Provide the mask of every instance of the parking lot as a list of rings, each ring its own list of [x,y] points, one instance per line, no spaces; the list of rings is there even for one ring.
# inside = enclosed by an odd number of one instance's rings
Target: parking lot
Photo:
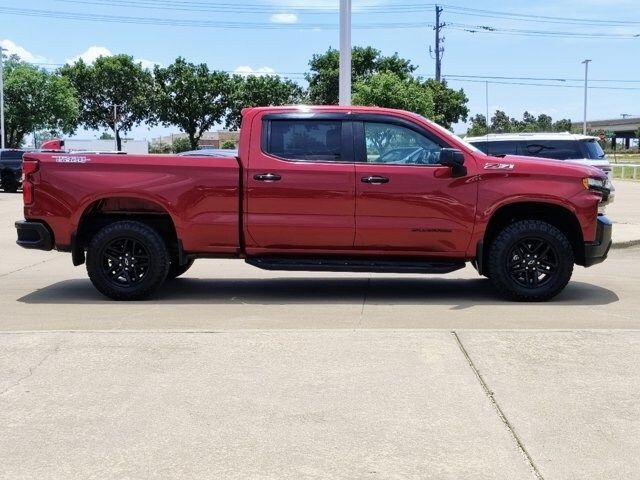
[[[541,304],[505,303],[471,267],[441,277],[353,274],[265,272],[236,261],[202,259],[184,277],[166,285],[155,300],[135,303],[108,302],[93,289],[83,267],[73,268],[68,254],[22,250],[16,246],[12,222],[21,216],[21,196],[0,194],[0,331],[0,478],[474,478],[640,478],[640,372],[640,247],[615,248],[606,262],[590,269],[576,268],[572,282],[556,300]],[[637,215],[638,184],[620,187],[611,216],[624,204],[625,233],[632,236]]]

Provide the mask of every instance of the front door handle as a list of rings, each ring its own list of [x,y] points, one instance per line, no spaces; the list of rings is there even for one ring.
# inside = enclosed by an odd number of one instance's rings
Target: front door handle
[[[376,185],[389,183],[389,178],[381,176],[366,176],[368,177],[363,177],[361,178],[361,182],[371,184],[376,184]]]
[[[263,174],[255,174],[253,178],[258,181],[271,182],[279,181],[282,177],[280,175],[272,173],[265,173]]]

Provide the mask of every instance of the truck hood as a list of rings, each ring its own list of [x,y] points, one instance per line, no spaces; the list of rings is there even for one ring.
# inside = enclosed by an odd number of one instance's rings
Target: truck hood
[[[558,160],[535,157],[512,155],[506,155],[502,157],[484,156],[482,160],[486,170],[495,169],[513,170],[522,173],[563,175],[580,178],[581,177],[590,177],[606,179],[606,174],[601,170],[595,167],[588,165],[584,165]],[[493,163],[501,164],[501,168],[487,165]]]

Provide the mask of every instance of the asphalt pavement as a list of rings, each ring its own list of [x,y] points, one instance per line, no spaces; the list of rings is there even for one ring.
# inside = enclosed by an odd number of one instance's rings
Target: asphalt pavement
[[[182,278],[167,284],[155,300],[125,304],[104,299],[92,288],[83,267],[72,267],[68,254],[22,250],[16,246],[12,222],[20,216],[20,196],[0,193],[0,411],[0,478],[85,479],[89,478],[388,479],[567,479],[571,478],[640,479],[640,315],[640,247],[629,246],[640,238],[640,183],[618,182],[617,199],[607,213],[630,233],[605,263],[588,269],[577,267],[572,282],[555,301],[539,304],[504,302],[471,267],[441,277],[355,274],[265,272],[232,260],[201,260]]]

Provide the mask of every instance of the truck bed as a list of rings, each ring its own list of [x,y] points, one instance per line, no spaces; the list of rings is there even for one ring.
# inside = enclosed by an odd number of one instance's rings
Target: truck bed
[[[25,206],[25,218],[45,221],[53,230],[56,247],[63,249],[71,245],[71,236],[76,230],[84,212],[98,207],[108,215],[110,209],[132,213],[170,214],[184,250],[214,253],[233,253],[239,251],[240,169],[238,158],[219,156],[140,155],[89,153],[76,152],[72,153],[27,153],[24,160],[39,162],[40,167],[34,178],[37,199],[32,206]]]

